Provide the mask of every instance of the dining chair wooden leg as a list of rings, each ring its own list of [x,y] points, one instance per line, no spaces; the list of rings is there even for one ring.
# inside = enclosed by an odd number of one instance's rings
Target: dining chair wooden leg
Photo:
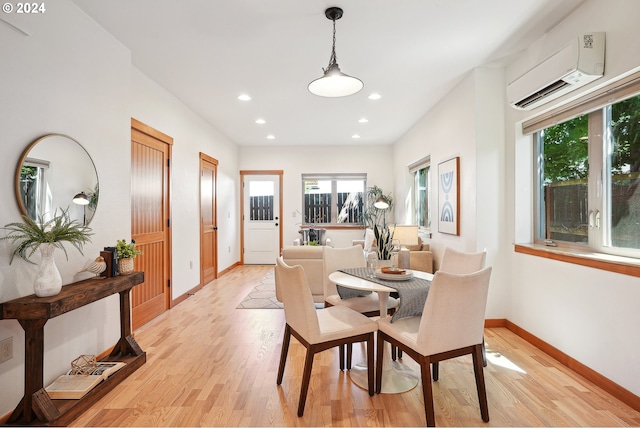
[[[487,361],[485,344],[484,340],[484,336],[483,335],[482,350],[482,355],[483,367],[487,367]]]
[[[346,356],[346,364],[347,370],[350,370],[352,367],[352,361],[353,347],[353,343],[349,343],[348,345],[347,343]]]
[[[285,326],[280,362],[279,367],[277,378],[277,385],[280,385],[282,382],[283,375],[289,347],[291,335],[291,331],[289,326],[287,323]]]
[[[438,381],[439,379],[439,362],[434,362],[432,365],[432,370],[433,374],[432,375],[433,381]],[[483,343],[481,349],[482,347],[482,363],[483,367],[487,367],[487,364],[486,351],[484,343]]]
[[[433,381],[438,381],[439,379],[439,362],[433,362],[432,365],[432,375]]]
[[[426,359],[421,359],[420,363],[421,369],[421,377],[423,389],[423,395],[424,405],[426,420],[426,425],[429,427],[435,427],[435,413],[434,409],[432,385],[431,380],[430,365],[430,361],[427,357]]]
[[[305,404],[309,386],[312,369],[313,362],[316,351],[314,345],[311,345],[307,348],[306,353],[302,381],[300,393],[299,403],[297,415],[300,417],[303,416]]]
[[[486,392],[486,388],[483,371],[482,358],[482,345],[476,345],[472,354],[478,397],[482,420],[485,422],[489,421],[488,405]]]
[[[374,370],[378,370],[374,365],[374,334],[375,333],[371,332],[368,337],[367,342],[367,360],[368,382],[368,391],[370,396],[374,396]]]
[[[384,338],[384,334],[378,331],[377,335],[376,356],[376,363],[375,388],[375,392],[379,394],[381,391],[382,373],[384,353],[384,344],[385,340]]]
[[[338,346],[339,350],[339,363],[340,369],[341,371],[345,369],[345,346],[347,346],[343,344]]]

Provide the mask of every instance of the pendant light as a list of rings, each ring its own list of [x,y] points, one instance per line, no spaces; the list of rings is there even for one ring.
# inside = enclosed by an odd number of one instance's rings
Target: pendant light
[[[312,81],[308,86],[309,91],[316,95],[326,97],[339,97],[351,95],[360,91],[363,87],[363,82],[359,79],[342,73],[337,63],[335,48],[336,36],[335,21],[341,18],[343,14],[342,9],[337,7],[331,7],[325,10],[325,16],[329,19],[333,21],[333,38],[332,49],[328,67],[323,70],[323,76]]]

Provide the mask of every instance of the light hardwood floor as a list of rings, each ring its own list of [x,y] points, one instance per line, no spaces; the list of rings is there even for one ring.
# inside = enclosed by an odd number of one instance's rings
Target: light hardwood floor
[[[209,284],[201,291],[136,331],[136,340],[147,353],[148,362],[75,421],[72,426],[425,426],[421,387],[402,394],[382,394],[372,397],[351,382],[348,373],[338,369],[337,349],[327,351],[316,356],[304,417],[298,418],[296,414],[305,349],[293,338],[282,385],[275,385],[283,332],[284,312],[278,309],[235,309],[240,301],[272,267],[260,266],[241,266]],[[470,356],[440,363],[440,381],[434,383],[436,422],[437,426],[640,426],[640,413],[605,393],[505,328],[492,328],[485,331],[489,364],[485,370],[490,416],[490,423],[484,424],[480,417]],[[354,348],[354,363],[362,359],[362,348]],[[418,366],[405,356],[405,363]]]

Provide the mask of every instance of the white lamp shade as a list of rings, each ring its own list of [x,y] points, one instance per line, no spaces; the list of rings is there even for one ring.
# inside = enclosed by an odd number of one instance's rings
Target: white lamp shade
[[[410,246],[414,246],[419,244],[419,238],[418,229],[419,229],[417,225],[396,225],[390,227],[390,230],[393,234],[393,240],[398,240],[401,245]]]
[[[74,196],[73,201],[75,204],[82,205],[88,205],[90,202],[88,196],[83,192],[81,192]]]
[[[389,204],[386,198],[382,197],[379,197],[374,203],[374,207],[381,210],[385,210],[389,208]]]
[[[364,85],[362,81],[354,77],[345,74],[341,72],[337,64],[335,64],[328,69],[323,76],[312,81],[308,86],[309,91],[315,95],[326,97],[341,97],[351,95],[360,91]]]

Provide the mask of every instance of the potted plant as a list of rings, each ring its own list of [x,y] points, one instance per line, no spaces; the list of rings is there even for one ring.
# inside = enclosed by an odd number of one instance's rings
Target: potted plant
[[[142,251],[136,249],[134,239],[129,244],[123,239],[117,241],[116,250],[116,254],[118,258],[118,270],[120,274],[126,275],[132,273],[134,269],[134,260],[136,256],[142,254]]]
[[[32,264],[37,264],[30,259],[36,251],[40,250],[41,256],[38,273],[34,285],[34,291],[37,296],[42,297],[52,296],[58,294],[62,287],[62,280],[53,256],[56,248],[61,248],[64,252],[68,261],[68,253],[63,243],[68,242],[82,254],[83,245],[91,241],[90,237],[92,233],[89,227],[81,225],[78,221],[70,219],[67,210],[61,210],[60,214],[56,209],[53,218],[46,221],[40,216],[37,222],[25,215],[22,216],[24,222],[15,222],[4,225],[3,229],[8,231],[7,235],[0,239],[5,240],[10,240],[17,245],[12,252],[10,264],[16,255]]]
[[[376,242],[375,243],[378,260],[391,260],[392,248],[393,235],[386,223],[386,214],[393,206],[393,199],[390,193],[385,195],[382,189],[375,185],[367,189],[367,207],[363,214],[363,222],[366,227],[373,230]],[[379,205],[379,201],[386,203],[386,207]]]

